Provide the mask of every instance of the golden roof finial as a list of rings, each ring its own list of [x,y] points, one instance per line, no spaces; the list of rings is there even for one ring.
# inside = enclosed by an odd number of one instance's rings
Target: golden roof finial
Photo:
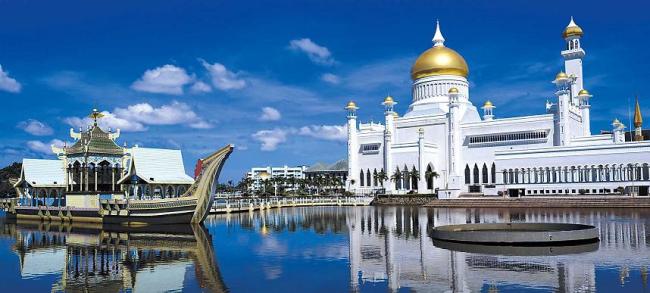
[[[639,127],[641,127],[643,122],[642,117],[639,101],[638,96],[636,98],[635,112],[634,117],[634,126],[638,128]]]
[[[100,112],[96,109],[93,109],[92,113],[88,116],[90,118],[94,120],[94,125],[97,126],[97,123],[98,119],[103,118],[105,115]]]

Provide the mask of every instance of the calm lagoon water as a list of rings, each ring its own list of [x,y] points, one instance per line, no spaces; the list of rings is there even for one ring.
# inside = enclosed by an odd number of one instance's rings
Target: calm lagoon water
[[[648,292],[648,270],[650,266],[650,211],[630,209],[442,209],[411,207],[306,207],[237,214],[209,216],[204,226],[172,226],[130,231],[122,227],[97,227],[92,225],[66,226],[31,223],[10,223],[0,213],[0,292],[158,292],[166,291],[209,292],[537,292]],[[438,225],[479,222],[567,222],[592,224],[600,228],[601,242],[568,247],[499,248],[434,242],[426,232]]]

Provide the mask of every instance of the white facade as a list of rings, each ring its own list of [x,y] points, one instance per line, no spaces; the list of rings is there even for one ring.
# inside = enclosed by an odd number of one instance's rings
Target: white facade
[[[433,46],[418,58],[412,68],[412,100],[406,113],[400,118],[392,107],[397,103],[391,96],[384,99],[385,123],[357,123],[357,106],[353,101],[347,104],[349,174],[346,189],[356,193],[367,193],[385,189],[385,193],[400,194],[411,192],[437,193],[440,198],[453,198],[464,194],[513,196],[543,194],[603,194],[624,193],[646,195],[649,184],[650,143],[641,141],[625,142],[625,126],[617,120],[613,122],[612,135],[592,135],[590,127],[590,95],[582,84],[589,79],[583,76],[582,61],[585,53],[580,43],[582,30],[572,20],[563,33],[567,46],[560,52],[565,64],[564,68],[549,85],[556,88],[555,96],[539,102],[547,110],[539,115],[505,118],[496,117],[493,104],[488,100],[482,108],[482,116],[470,97],[467,65],[460,54],[446,47],[438,25]]]
[[[254,190],[261,190],[263,187],[263,181],[278,177],[287,178],[305,179],[304,171],[308,168],[305,166],[290,167],[286,165],[281,167],[273,167],[269,166],[265,167],[253,167],[247,174],[247,178],[254,180],[249,188],[249,189]],[[285,183],[285,187],[290,187],[290,183]]]

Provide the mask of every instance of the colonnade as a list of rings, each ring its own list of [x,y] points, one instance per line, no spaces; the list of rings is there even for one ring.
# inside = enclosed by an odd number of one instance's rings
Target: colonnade
[[[597,165],[545,167],[522,168],[506,169],[502,170],[503,176],[503,182],[506,184],[531,184],[554,183],[578,183],[601,182],[650,181],[650,171],[648,163],[635,163],[633,164],[615,164]]]
[[[119,186],[116,182],[121,178],[123,168],[118,164],[113,165],[105,161],[103,161],[96,165],[93,163],[88,164],[76,162],[73,164],[69,164],[66,169],[66,187],[68,192],[112,192],[119,191]]]

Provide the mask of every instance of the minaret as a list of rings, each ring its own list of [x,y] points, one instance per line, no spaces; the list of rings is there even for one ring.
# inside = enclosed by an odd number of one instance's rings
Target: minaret
[[[578,92],[579,107],[581,111],[582,121],[583,136],[591,136],[590,125],[590,103],[589,101],[592,96],[587,90],[583,89]]]
[[[582,60],[585,56],[585,52],[581,47],[580,40],[583,35],[582,30],[574,21],[572,16],[570,22],[563,32],[563,37],[566,42],[566,48],[561,53],[561,54],[565,61],[565,71],[568,76],[575,77],[575,81],[571,87],[571,96],[574,104],[578,104],[575,98],[580,90],[584,89],[583,84]]]
[[[642,132],[642,123],[643,123],[640,106],[639,101],[637,95],[636,100],[635,110],[634,121],[635,130],[634,137],[634,141],[643,141],[644,139]]]
[[[555,80],[553,82],[556,86],[557,89],[555,93],[558,98],[558,103],[555,121],[555,136],[556,140],[555,145],[564,146],[570,144],[570,137],[571,139],[569,120],[570,94],[571,78],[563,72],[559,72],[556,76]]]
[[[389,178],[393,171],[392,156],[392,146],[394,139],[394,132],[395,128],[394,126],[395,118],[394,105],[397,104],[389,94],[384,100],[382,104],[385,108],[385,120],[384,143],[384,171]],[[394,185],[390,183],[392,182],[388,179],[384,182],[384,186],[388,194],[394,190]]]
[[[493,110],[495,108],[496,108],[490,100],[486,101],[482,108],[484,112],[483,119],[485,121],[491,121],[494,119]]]
[[[357,184],[359,184],[359,180],[358,175],[359,175],[358,156],[359,151],[357,131],[356,112],[358,108],[355,102],[350,101],[345,108],[347,111],[348,144],[348,174],[347,181],[348,191],[352,191]]]
[[[391,131],[393,133],[395,129],[395,123],[396,113],[394,110],[394,105],[398,104],[397,103],[390,95],[385,98],[383,103],[381,104],[384,106],[385,112],[384,111],[385,117],[385,121],[386,129]]]
[[[612,124],[613,128],[612,135],[613,141],[615,144],[624,143],[625,141],[625,125],[622,123],[617,119],[615,119]]]
[[[426,163],[425,159],[424,132],[424,128],[418,128],[418,169],[419,174],[418,183],[418,193],[427,193],[427,186],[425,176],[426,169],[425,165]]]
[[[459,92],[457,88],[452,88],[448,91],[449,99],[449,104],[448,123],[449,127],[448,132],[449,139],[448,146],[448,189],[460,189],[460,179],[459,175],[461,174],[460,168],[461,162],[462,164],[461,149],[462,145],[460,129],[459,101],[458,100]]]

